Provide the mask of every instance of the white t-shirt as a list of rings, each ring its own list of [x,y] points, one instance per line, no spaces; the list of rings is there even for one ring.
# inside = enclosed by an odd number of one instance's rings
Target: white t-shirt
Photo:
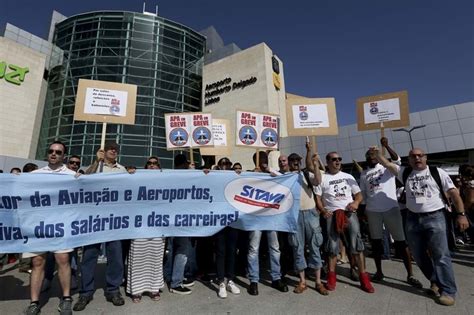
[[[396,207],[398,207],[396,192],[395,176],[387,169],[379,163],[373,168],[369,168],[363,171],[360,178],[360,186],[366,205],[366,210],[374,212],[384,212]],[[400,164],[400,159],[394,163]]]
[[[427,166],[424,170],[420,171],[413,170],[408,176],[406,184],[406,205],[409,210],[416,213],[426,213],[441,209],[445,206],[440,190],[436,182],[431,175],[429,168]],[[445,193],[446,192],[455,187],[448,174],[443,170],[438,168],[442,186]],[[397,166],[398,174],[398,179],[403,182],[403,172],[405,167]]]
[[[332,212],[339,209],[345,209],[349,203],[353,202],[352,195],[361,191],[354,177],[347,173],[341,171],[336,174],[330,174],[328,173],[322,174],[322,181],[320,185],[316,187],[315,191],[318,196],[321,196],[326,209]]]
[[[48,165],[44,167],[31,172],[32,173],[59,173],[75,175],[77,173],[69,169],[64,165],[63,164],[60,168],[53,170]]]

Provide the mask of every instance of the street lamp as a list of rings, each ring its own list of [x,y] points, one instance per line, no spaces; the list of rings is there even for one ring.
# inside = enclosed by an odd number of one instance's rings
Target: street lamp
[[[411,147],[412,150],[414,147],[413,141],[412,139],[411,132],[417,129],[425,127],[427,125],[418,125],[420,126],[415,126],[408,130],[408,129],[403,128],[393,129],[393,131],[403,131],[408,133],[410,141]]]

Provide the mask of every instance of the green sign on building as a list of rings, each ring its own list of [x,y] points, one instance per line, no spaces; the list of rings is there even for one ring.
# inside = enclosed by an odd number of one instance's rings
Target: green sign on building
[[[24,68],[11,64],[7,67],[7,63],[5,62],[0,62],[0,79],[4,77],[7,82],[14,84],[19,85],[24,81],[26,74],[27,73],[29,72],[29,68],[26,67]],[[12,71],[7,71],[7,70],[11,70]]]

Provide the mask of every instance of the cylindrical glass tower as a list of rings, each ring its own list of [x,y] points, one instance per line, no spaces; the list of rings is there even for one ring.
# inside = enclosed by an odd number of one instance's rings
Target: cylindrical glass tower
[[[62,50],[60,56],[52,56],[51,60],[57,60],[51,65],[48,77],[48,88],[37,154],[37,159],[43,159],[46,154],[47,145],[57,139],[64,142],[68,147],[69,154],[77,154],[83,158],[83,165],[89,164],[95,156],[96,151],[100,145],[102,123],[74,121],[73,116],[77,86],[79,78],[134,84],[138,85],[136,116],[135,125],[107,125],[107,140],[113,140],[120,144],[120,164],[127,165],[143,166],[148,156],[155,155],[160,157],[164,167],[172,167],[172,154],[166,150],[164,119],[164,113],[191,111],[199,111],[201,107],[202,68],[205,49],[205,37],[185,26],[156,16],[130,12],[106,12],[102,11],[76,15],[56,24],[53,43]]]

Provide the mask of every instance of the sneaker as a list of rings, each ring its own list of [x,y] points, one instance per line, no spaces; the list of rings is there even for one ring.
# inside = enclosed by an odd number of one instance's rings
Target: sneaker
[[[241,293],[241,291],[240,290],[232,280],[229,280],[226,287],[228,291],[232,293],[232,294],[236,294],[236,295]]]
[[[59,313],[60,311],[60,315],[71,315],[72,313],[72,298],[68,298],[64,299],[63,297],[60,302],[58,308]]]
[[[91,296],[80,295],[77,302],[75,304],[73,308],[74,311],[80,311],[84,310],[89,302],[93,300],[93,297]]]
[[[188,295],[192,293],[192,290],[182,285],[174,288],[171,288],[170,291],[172,293],[174,293],[182,295]]]
[[[421,289],[423,288],[423,286],[421,282],[414,277],[413,276],[409,276],[408,278],[407,276],[407,283],[416,288]]]
[[[185,278],[184,280],[183,278],[182,285],[183,286],[188,288],[191,287],[195,285],[195,281],[190,279]]]
[[[41,292],[43,292],[48,291],[51,287],[51,280],[50,280],[46,278],[44,278],[42,284],[41,288]]]
[[[374,293],[375,290],[374,289],[370,281],[370,277],[369,277],[368,273],[364,272],[365,273],[360,273],[359,277],[360,281],[361,289],[366,292],[369,293]]]
[[[436,297],[440,297],[439,287],[438,287],[436,283],[431,283],[431,285],[429,289],[427,291],[428,294]]]
[[[334,291],[336,288],[336,274],[337,273],[329,271],[331,272],[328,272],[327,279],[326,288],[330,291]]]
[[[449,306],[451,306],[455,304],[455,300],[452,296],[446,295],[442,295],[438,298],[437,302],[442,305]]]
[[[33,315],[40,314],[41,312],[40,307],[38,303],[31,303],[28,307],[24,312],[25,315]]]
[[[226,286],[224,282],[221,282],[219,286],[218,292],[218,296],[221,298],[227,298],[227,295]]]
[[[117,293],[109,295],[106,295],[106,301],[110,302],[115,306],[121,306],[125,304],[125,302],[123,298],[120,293],[117,292]]]

